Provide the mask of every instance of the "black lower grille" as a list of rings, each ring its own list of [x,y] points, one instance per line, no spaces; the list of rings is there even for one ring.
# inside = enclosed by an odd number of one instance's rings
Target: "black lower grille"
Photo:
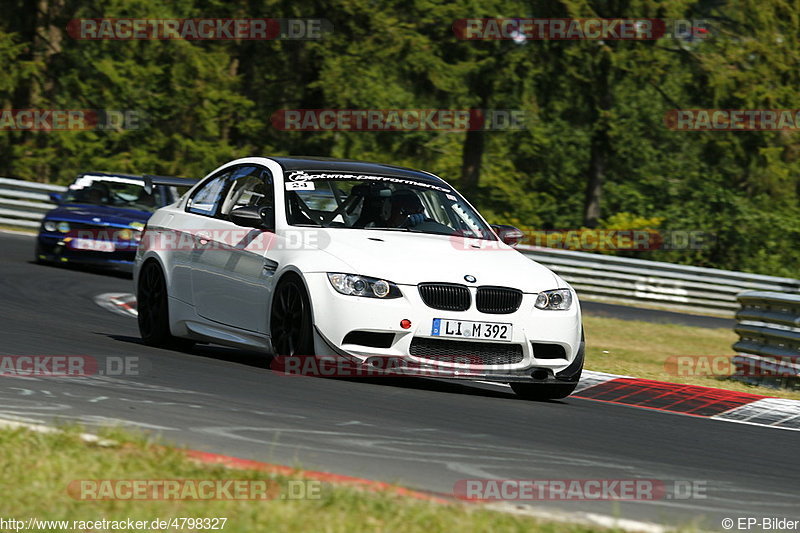
[[[436,309],[450,311],[464,311],[470,308],[471,302],[471,297],[467,287],[459,284],[437,283],[423,283],[418,286],[420,295],[427,306]]]
[[[394,334],[389,333],[362,331],[355,330],[348,333],[343,340],[342,344],[353,344],[370,347],[381,348],[390,348],[394,341]]]
[[[410,347],[410,354],[417,357],[436,361],[475,365],[491,365],[514,364],[521,362],[523,358],[522,346],[517,344],[494,343],[446,340],[447,339],[413,338]]]
[[[515,289],[503,287],[484,286],[477,289],[476,306],[480,312],[491,314],[509,314],[515,312],[521,305],[523,295],[522,291]]]
[[[566,353],[564,347],[556,344],[542,343],[531,343],[533,352],[533,356],[537,359],[566,359]]]

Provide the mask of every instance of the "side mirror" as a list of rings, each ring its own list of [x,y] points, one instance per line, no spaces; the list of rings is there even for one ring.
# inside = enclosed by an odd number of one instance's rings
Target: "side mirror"
[[[63,197],[61,193],[58,193],[53,192],[49,193],[49,198],[51,202],[57,204],[61,204],[63,200]]]
[[[520,229],[509,225],[492,225],[492,227],[502,242],[510,246],[517,246],[524,239],[525,235]]]
[[[244,206],[233,209],[229,215],[230,221],[239,226],[267,230],[274,230],[274,211],[272,207],[264,206]]]

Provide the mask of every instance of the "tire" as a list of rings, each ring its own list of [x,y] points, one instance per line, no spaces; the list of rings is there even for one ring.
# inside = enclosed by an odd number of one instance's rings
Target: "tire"
[[[154,261],[148,261],[143,267],[138,279],[137,290],[138,323],[140,335],[144,343],[149,346],[188,349],[192,347],[194,342],[190,340],[177,338],[171,334],[169,324],[168,297],[166,282],[161,267]]]
[[[282,279],[276,288],[272,301],[270,320],[270,332],[275,355],[282,356],[314,356],[313,325],[309,298],[301,280],[294,276]]]
[[[564,384],[546,384],[524,383],[510,383],[512,390],[521,398],[527,400],[542,401],[567,398],[575,389],[578,383]]]

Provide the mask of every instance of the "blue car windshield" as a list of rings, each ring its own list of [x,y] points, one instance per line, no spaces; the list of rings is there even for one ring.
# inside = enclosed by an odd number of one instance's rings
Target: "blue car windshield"
[[[80,176],[68,189],[63,198],[63,203],[99,205],[147,211],[152,211],[166,204],[163,198],[163,191],[158,188],[150,195],[146,192],[142,181],[122,177],[90,176]]]

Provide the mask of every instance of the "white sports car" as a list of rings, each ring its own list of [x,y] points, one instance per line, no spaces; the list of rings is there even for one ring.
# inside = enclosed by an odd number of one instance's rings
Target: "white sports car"
[[[510,226],[490,226],[460,194],[441,178],[426,172],[380,164],[319,158],[257,157],[228,162],[200,181],[191,180],[191,189],[178,202],[157,210],[148,222],[137,252],[134,274],[141,336],[146,344],[164,346],[204,342],[258,349],[278,356],[334,356],[368,366],[383,356],[404,360],[434,376],[510,383],[516,394],[529,399],[564,398],[575,389],[583,367],[584,347],[580,307],[573,289],[556,274],[513,249],[523,234]],[[189,185],[187,179],[146,176],[149,185]]]

